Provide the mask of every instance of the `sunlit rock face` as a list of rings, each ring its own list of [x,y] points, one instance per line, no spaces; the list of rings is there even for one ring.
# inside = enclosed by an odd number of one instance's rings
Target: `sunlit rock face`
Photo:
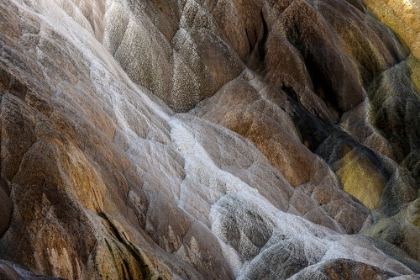
[[[417,87],[417,92],[419,92],[420,86],[420,21],[418,15],[420,11],[420,1],[416,0],[388,1],[379,1],[365,0],[366,6],[371,13],[382,22],[390,26],[396,33],[410,53],[410,56],[407,60],[407,65],[410,70],[409,76]]]
[[[0,279],[418,279],[420,271],[420,141],[418,74],[415,40],[408,39],[370,1],[318,0],[271,1],[117,0],[100,1],[4,0],[0,4],[0,108],[1,142],[0,215]],[[387,1],[388,7],[399,4],[413,11],[405,22],[414,31],[417,27],[416,1]]]

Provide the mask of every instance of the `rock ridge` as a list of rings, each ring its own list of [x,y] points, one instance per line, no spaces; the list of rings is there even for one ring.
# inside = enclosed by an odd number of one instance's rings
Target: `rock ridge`
[[[1,160],[0,199],[0,279],[338,279],[418,279],[420,271],[419,151],[420,113],[417,45],[418,1],[270,0],[176,0],[126,1],[3,0],[0,4],[0,150]]]

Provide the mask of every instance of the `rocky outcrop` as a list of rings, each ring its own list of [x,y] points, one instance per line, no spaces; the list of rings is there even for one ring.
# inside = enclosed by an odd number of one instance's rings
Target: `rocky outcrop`
[[[119,0],[97,1],[34,1],[4,0],[0,5],[0,90],[1,164],[0,203],[0,277],[7,279],[47,279],[51,277],[70,279],[283,279],[402,279],[420,274],[419,221],[419,105],[415,44],[376,20],[372,1],[317,0],[271,1],[174,1],[133,1]]]

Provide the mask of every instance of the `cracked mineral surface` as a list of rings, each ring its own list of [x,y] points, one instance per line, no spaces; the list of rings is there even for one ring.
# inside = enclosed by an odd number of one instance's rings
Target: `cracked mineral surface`
[[[0,279],[320,279],[420,279],[420,0],[103,0],[0,0]]]

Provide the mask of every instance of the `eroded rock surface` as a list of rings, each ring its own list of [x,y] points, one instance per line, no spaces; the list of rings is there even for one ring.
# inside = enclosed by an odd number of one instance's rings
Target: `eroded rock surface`
[[[371,1],[318,0],[270,1],[153,0],[61,1],[4,0],[0,4],[0,90],[1,166],[0,204],[0,278],[13,279],[206,279],[418,279],[420,271],[420,179],[419,64],[413,32],[404,37],[398,27],[389,23]],[[418,15],[414,12],[405,17],[398,13],[391,19],[403,17],[410,30],[417,30]],[[416,10],[416,1],[389,1],[388,6],[404,2],[404,9]]]

